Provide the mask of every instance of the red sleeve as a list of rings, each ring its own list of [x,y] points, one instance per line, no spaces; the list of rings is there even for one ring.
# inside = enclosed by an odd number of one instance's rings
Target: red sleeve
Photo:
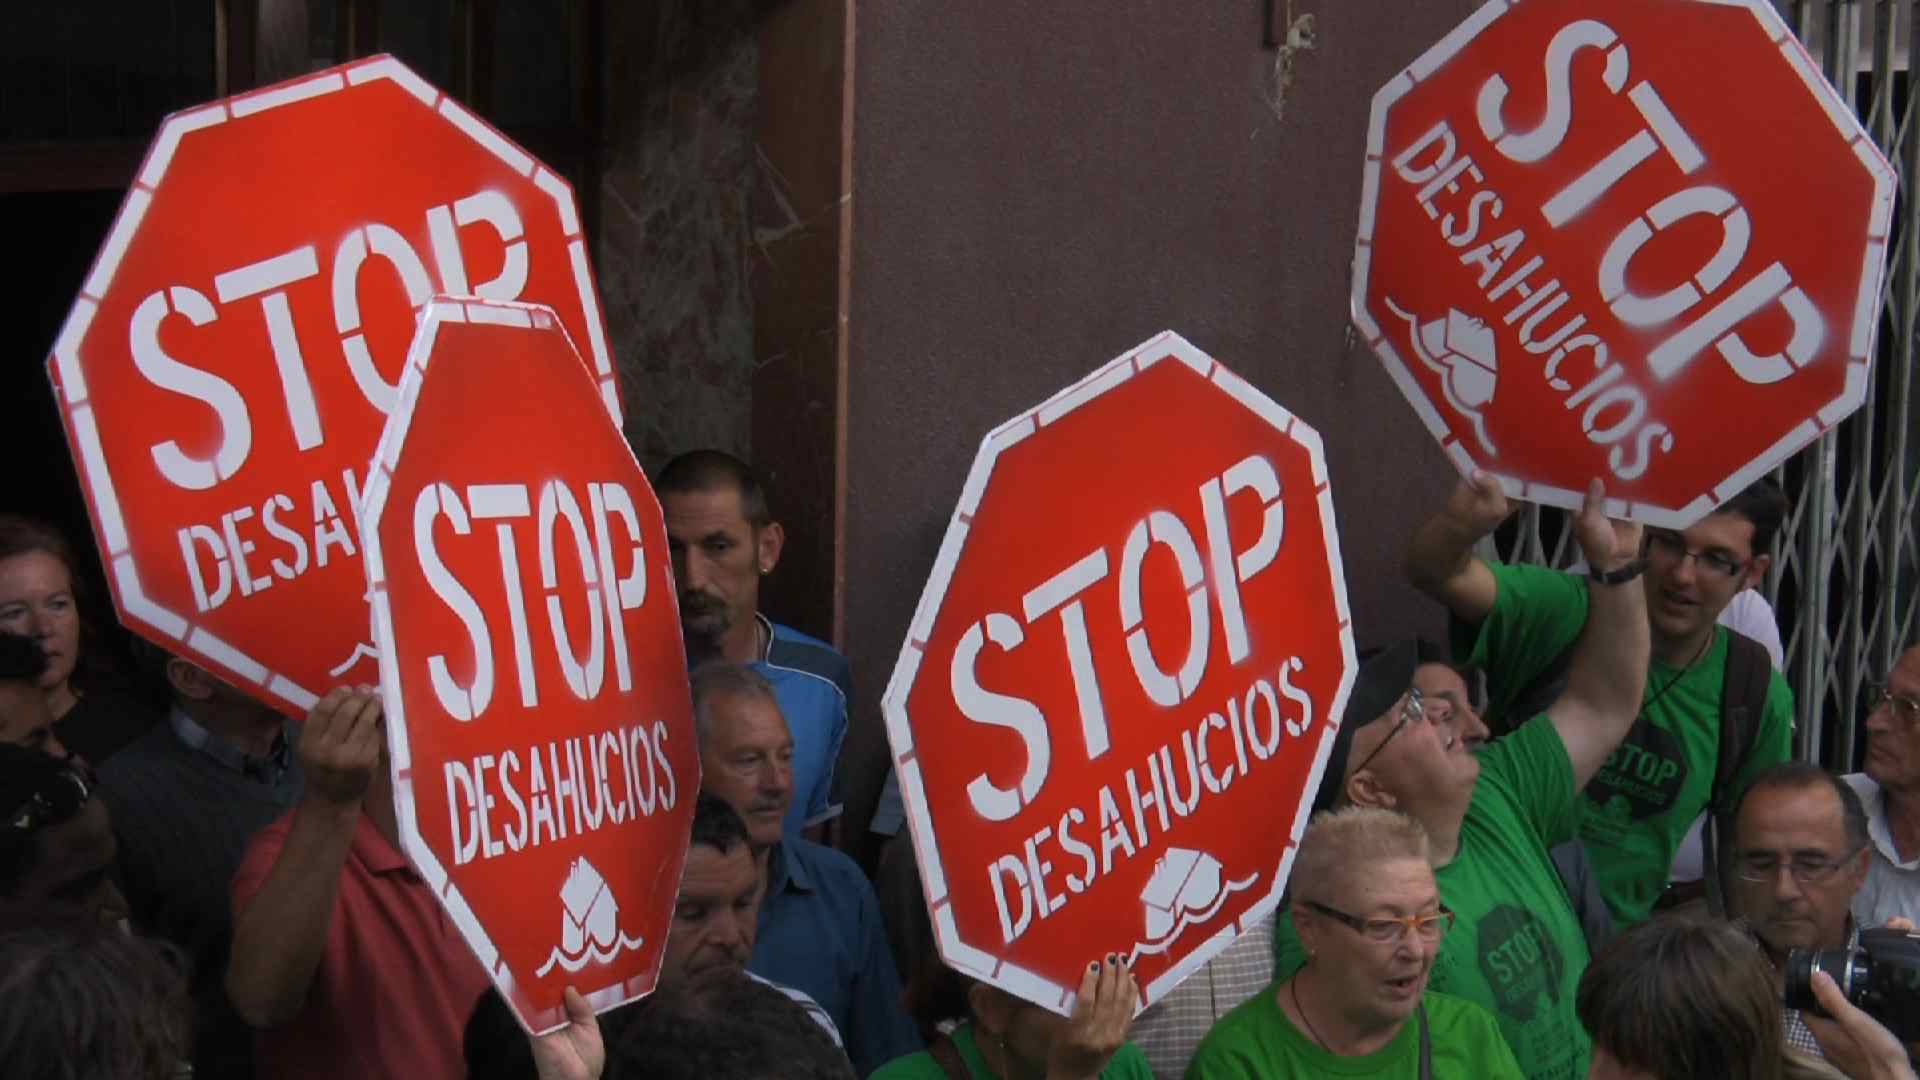
[[[257,893],[277,861],[291,827],[292,815],[291,811],[255,833],[247,845],[243,858],[229,885],[232,912],[237,916]]]

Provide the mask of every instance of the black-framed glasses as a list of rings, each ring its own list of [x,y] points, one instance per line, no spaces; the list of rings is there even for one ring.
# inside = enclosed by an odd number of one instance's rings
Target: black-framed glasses
[[[1435,913],[1417,916],[1360,918],[1313,900],[1302,900],[1303,904],[1321,914],[1343,923],[1373,943],[1382,945],[1397,944],[1409,933],[1428,943],[1437,941],[1453,926],[1455,914],[1443,905]]]
[[[1649,554],[1659,556],[1663,561],[1677,563],[1689,557],[1695,558],[1697,567],[1722,578],[1732,578],[1745,570],[1751,560],[1737,561],[1725,552],[1709,550],[1703,551],[1688,548],[1683,537],[1677,533],[1665,530],[1648,530],[1646,543]]]
[[[1394,727],[1384,739],[1356,766],[1350,771],[1349,775],[1356,774],[1362,770],[1403,730],[1411,723],[1424,719],[1424,697],[1418,687],[1410,687],[1397,715]]]
[[[47,775],[38,787],[28,792],[0,818],[8,831],[18,834],[27,834],[43,827],[60,824],[73,818],[90,800],[95,784],[94,776],[83,762],[71,758]]]
[[[1863,705],[1866,713],[1870,714],[1884,707],[1891,709],[1892,715],[1910,730],[1920,723],[1920,700],[1894,693],[1888,685],[1881,683],[1872,683],[1863,687]]]
[[[1770,883],[1776,880],[1781,869],[1786,869],[1795,882],[1802,885],[1823,883],[1860,854],[1864,847],[1856,848],[1836,858],[1814,855],[1797,855],[1784,861],[1774,852],[1743,852],[1739,857],[1737,873],[1741,880],[1754,883]]]

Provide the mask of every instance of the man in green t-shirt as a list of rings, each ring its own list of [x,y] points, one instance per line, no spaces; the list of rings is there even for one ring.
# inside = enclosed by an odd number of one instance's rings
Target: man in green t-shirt
[[[1641,566],[1651,648],[1639,718],[1594,777],[1581,801],[1578,832],[1615,929],[1645,920],[1666,885],[1675,853],[1693,823],[1715,798],[1723,690],[1732,633],[1715,621],[1735,595],[1765,575],[1771,545],[1787,506],[1777,487],[1762,480],[1683,531],[1648,528]],[[1496,480],[1479,473],[1458,485],[1443,511],[1415,531],[1407,571],[1414,584],[1442,602],[1469,629],[1455,645],[1459,660],[1487,671],[1489,696],[1486,718],[1496,731],[1529,719],[1510,712],[1579,637],[1590,620],[1589,583],[1575,575],[1533,566],[1511,566],[1485,562],[1472,554],[1473,545],[1504,521],[1510,508]],[[1711,810],[1728,814],[1749,777],[1790,755],[1793,701],[1785,681],[1775,671],[1743,762]]]
[[[1551,847],[1573,836],[1575,797],[1625,736],[1641,696],[1649,645],[1644,593],[1624,574],[1639,548],[1640,526],[1605,521],[1597,482],[1575,527],[1590,562],[1613,579],[1592,585],[1590,624],[1572,655],[1566,689],[1548,712],[1475,755],[1459,732],[1454,710],[1417,710],[1421,722],[1402,722],[1418,657],[1410,643],[1390,649],[1362,665],[1324,769],[1319,805],[1384,806],[1420,819],[1431,838],[1436,879],[1443,902],[1455,913],[1455,926],[1442,940],[1430,980],[1432,988],[1490,1009],[1524,1074],[1535,1080],[1581,1080],[1588,1068],[1588,1041],[1574,1012],[1574,992],[1588,956],[1584,936],[1548,855]],[[1290,915],[1276,925],[1276,976],[1286,977],[1305,959]],[[1300,896],[1311,884],[1296,876],[1289,889]]]
[[[1442,903],[1431,866],[1431,844],[1421,823],[1405,814],[1376,807],[1349,806],[1315,816],[1301,839],[1293,871],[1295,919],[1310,962],[1229,1013],[1206,1035],[1186,1073],[1188,1080],[1241,1080],[1330,1077],[1383,1080],[1428,1076],[1436,1080],[1521,1080],[1523,1075],[1491,1014],[1476,1004],[1426,989],[1435,959],[1455,916]]]

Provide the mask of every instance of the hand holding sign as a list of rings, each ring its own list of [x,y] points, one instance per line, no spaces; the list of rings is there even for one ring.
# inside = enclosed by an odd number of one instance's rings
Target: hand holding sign
[[[539,1080],[599,1080],[606,1061],[604,1038],[591,1007],[573,986],[567,986],[564,991],[563,1002],[567,1017],[566,1026],[550,1033],[532,1037],[532,1049]]]
[[[379,762],[385,735],[381,725],[382,704],[378,693],[341,687],[331,690],[310,713],[299,737],[298,752],[308,792],[340,808],[358,805],[366,793]]]
[[[1095,1080],[1125,1041],[1138,1001],[1138,986],[1124,959],[1110,954],[1103,961],[1092,964],[1082,978],[1073,1011],[1066,1026],[1056,1034],[1049,1049],[1046,1080]]]
[[[1589,483],[1585,502],[1574,523],[1576,537],[1589,566],[1596,571],[1613,571],[1631,562],[1639,556],[1643,528],[1639,522],[1607,517],[1607,503],[1603,481],[1596,478]]]
[[[1466,532],[1475,538],[1489,534],[1503,522],[1512,512],[1508,499],[1498,480],[1487,472],[1475,469],[1457,483],[1446,504],[1444,512]]]

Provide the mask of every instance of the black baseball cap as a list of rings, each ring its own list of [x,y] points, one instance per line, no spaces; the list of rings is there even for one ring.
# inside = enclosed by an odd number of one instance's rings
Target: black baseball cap
[[[1428,650],[1419,640],[1408,638],[1376,651],[1363,659],[1351,690],[1312,805],[1312,815],[1332,808],[1344,783],[1351,743],[1360,729],[1384,717],[1412,684],[1414,674]]]

